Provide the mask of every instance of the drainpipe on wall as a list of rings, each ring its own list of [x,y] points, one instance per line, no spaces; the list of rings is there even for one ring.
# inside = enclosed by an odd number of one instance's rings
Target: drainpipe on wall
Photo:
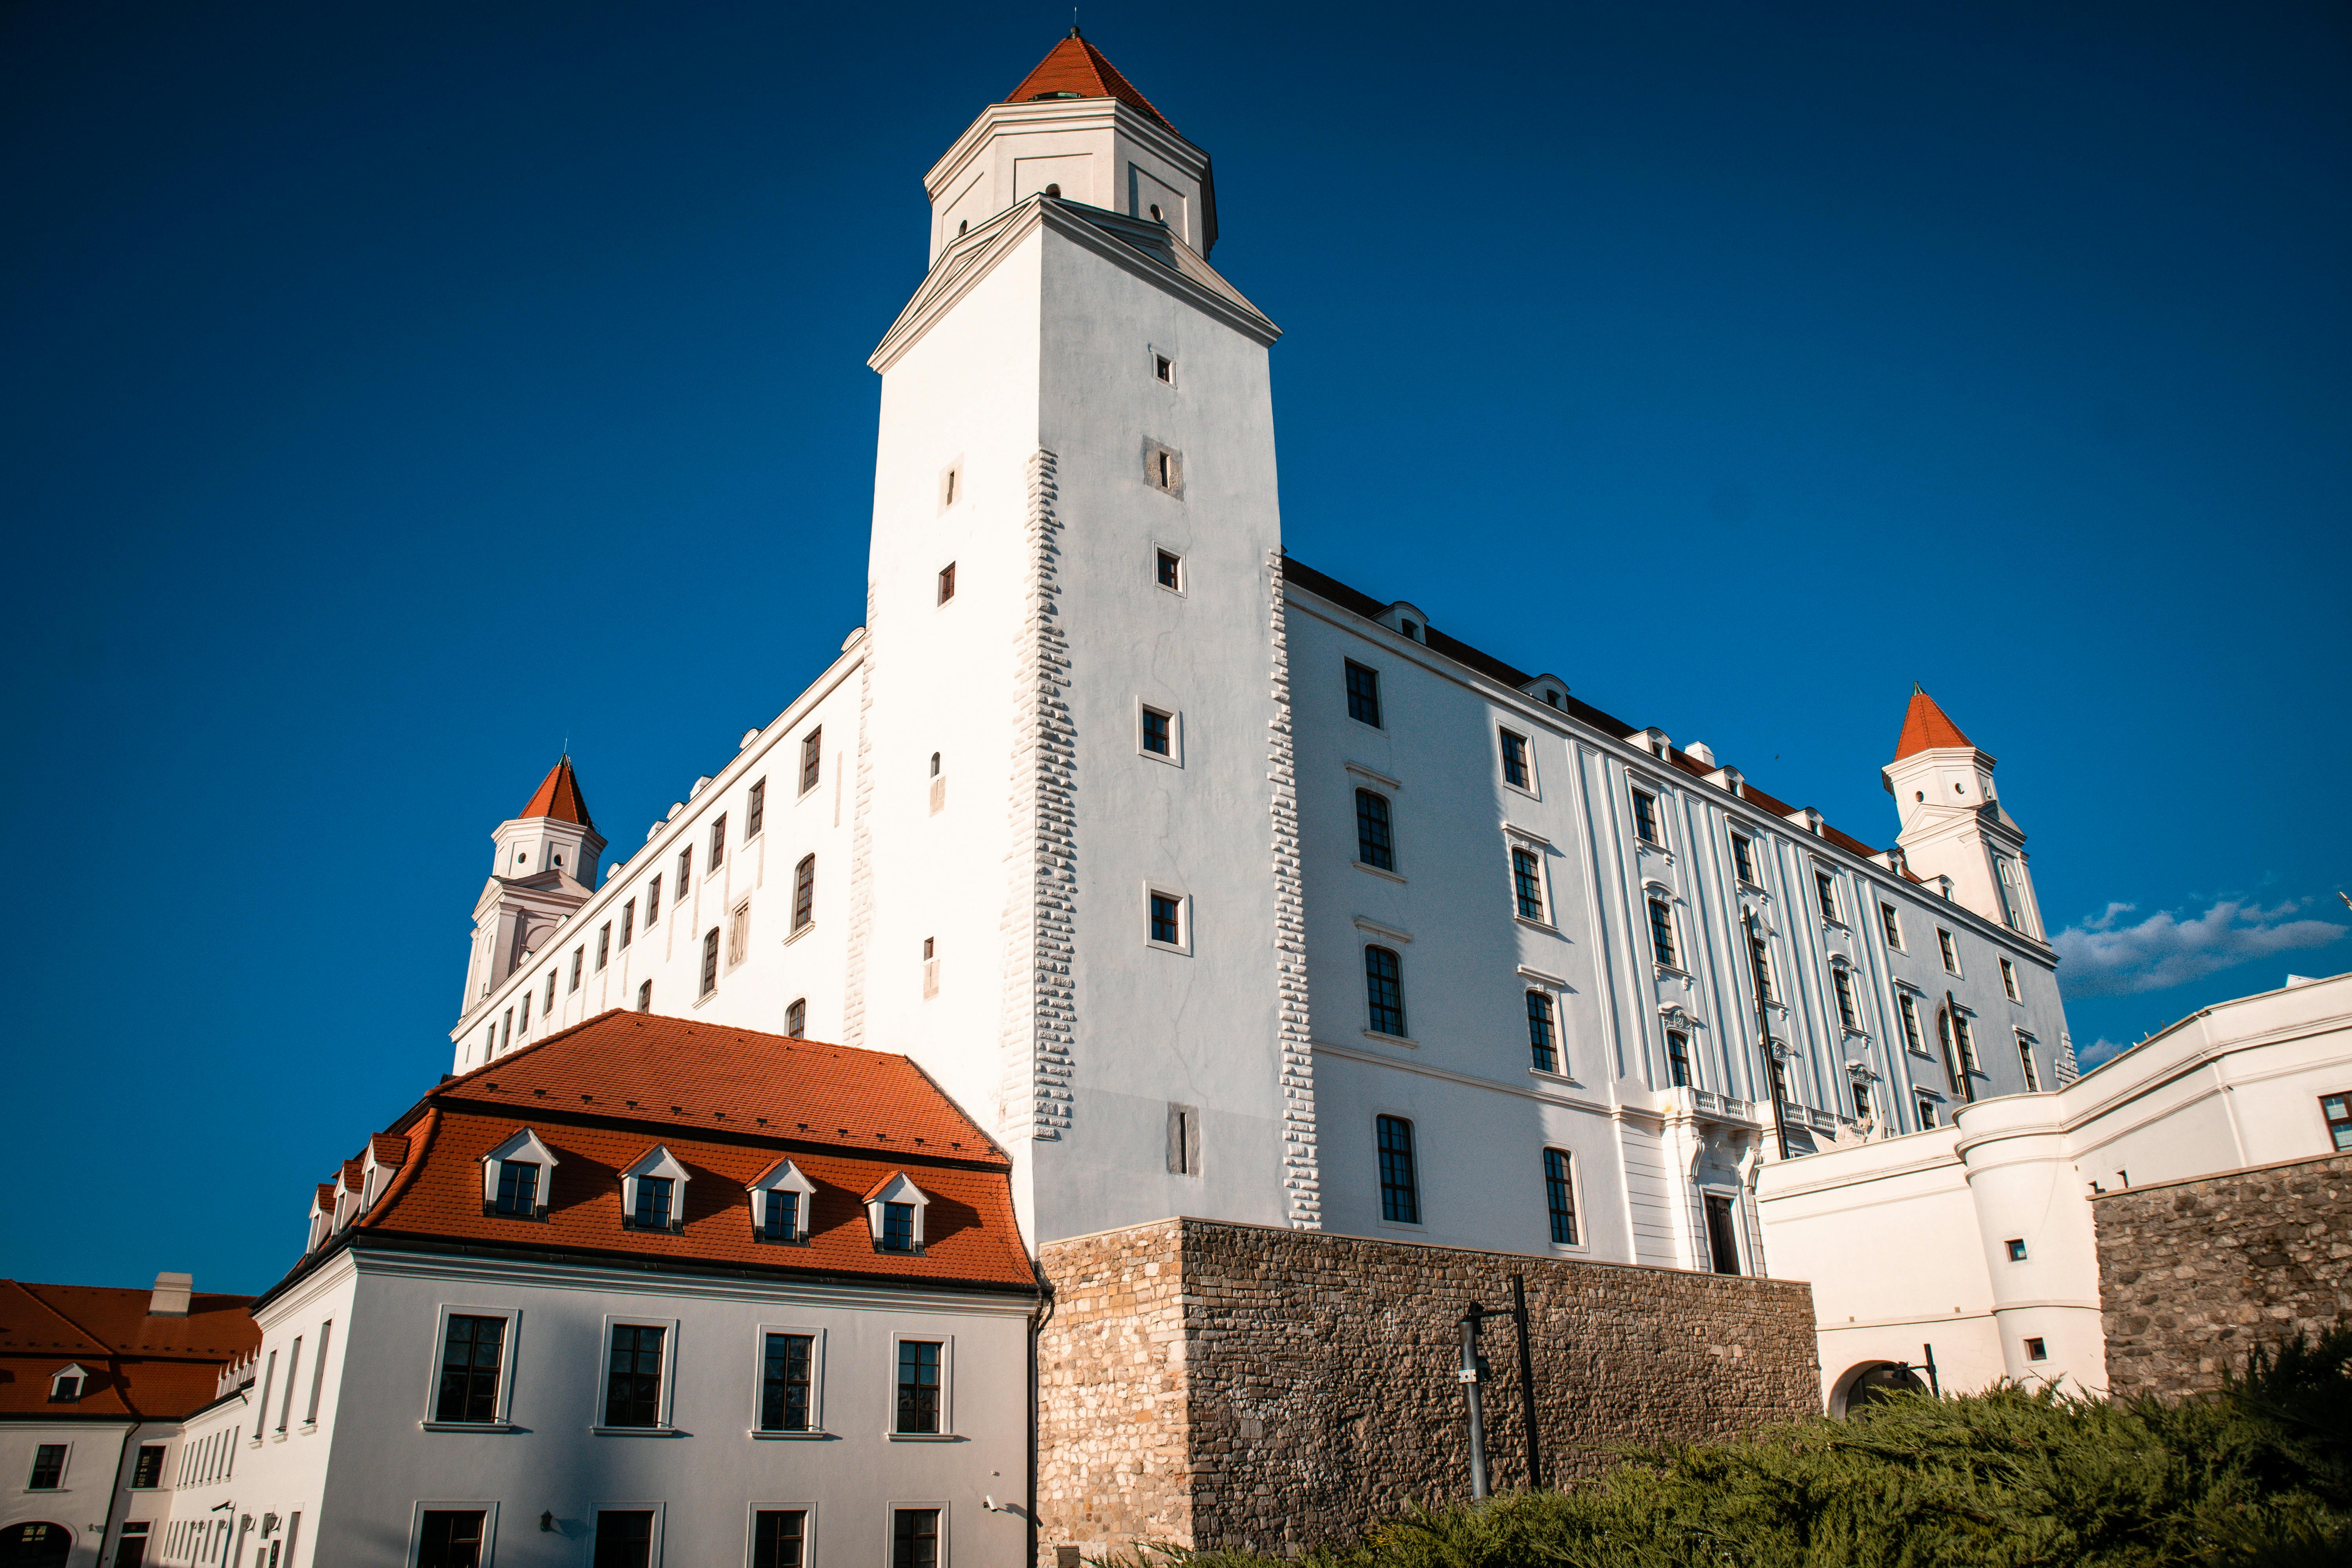
[[[1042,1297],[1041,1309],[1031,1315],[1028,1341],[1028,1391],[1026,1471],[1026,1498],[1028,1555],[1026,1562],[1033,1568],[1037,1562],[1040,1543],[1039,1500],[1040,1378],[1039,1343],[1045,1328],[1050,1323],[1055,1306],[1052,1286],[1034,1258],[1032,1268]]]
[[[1758,953],[1759,946],[1753,910],[1743,910],[1743,928],[1748,940],[1748,953],[1756,1015],[1759,1034],[1759,1048],[1766,1082],[1771,1095],[1774,1128],[1780,1158],[1785,1161],[1790,1157],[1786,1132],[1780,1079],[1772,1056],[1772,1041],[1765,987],[1765,977]]]

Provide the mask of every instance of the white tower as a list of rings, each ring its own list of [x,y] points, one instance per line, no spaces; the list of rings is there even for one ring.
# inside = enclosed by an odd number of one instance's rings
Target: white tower
[[[1993,775],[1997,759],[1976,747],[1916,683],[1895,757],[1882,771],[1883,783],[1896,799],[1902,826],[1897,840],[1910,870],[1927,880],[1948,879],[1948,896],[1964,907],[2034,939],[2047,942],[2023,849],[2024,833],[1999,804]]]
[[[494,864],[475,908],[475,929],[461,1016],[478,1006],[497,983],[517,969],[564,917],[584,902],[593,889],[600,856],[606,841],[596,833],[567,754],[544,778],[519,816],[500,824],[494,833]]]
[[[1035,1242],[1175,1214],[1312,1225],[1317,1197],[1278,566],[1279,531],[1267,351],[1278,330],[1205,263],[1215,226],[1208,162],[1075,29],[1005,101],[987,108],[926,178],[933,204],[931,272],[869,361],[883,374],[845,1032],[848,1043],[909,1053],[1011,1148],[1024,1231]]]

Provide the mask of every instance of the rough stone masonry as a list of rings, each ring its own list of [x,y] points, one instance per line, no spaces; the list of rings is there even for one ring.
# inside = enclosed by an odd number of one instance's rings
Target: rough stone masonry
[[[1170,1219],[1044,1246],[1040,1262],[1055,1292],[1053,1315],[1039,1341],[1039,1541],[1042,1558],[1073,1545],[1090,1557],[1142,1543],[1288,1552],[1357,1537],[1411,1501],[1466,1498],[1468,1466],[1457,1325],[1471,1301],[1507,1309],[1511,1273],[1526,1276],[1546,1482],[1594,1472],[1625,1445],[1730,1436],[1820,1408],[1811,1288],[1797,1282],[1490,1253],[1191,1219]],[[1514,1331],[1507,1317],[1486,1327],[1487,1448],[1496,1489],[1525,1484],[1524,1436]]]
[[[2302,1332],[2315,1335],[2352,1312],[2352,1154],[2341,1154],[2098,1194],[2093,1198],[2109,1392],[2118,1397],[2148,1393],[2175,1395],[2218,1387],[2224,1369],[2242,1365],[2250,1349]]]

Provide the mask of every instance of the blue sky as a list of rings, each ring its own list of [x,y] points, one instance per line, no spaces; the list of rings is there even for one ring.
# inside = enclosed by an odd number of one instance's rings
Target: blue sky
[[[860,616],[877,384],[863,360],[922,274],[925,169],[983,103],[1011,89],[1068,22],[1057,6],[496,5],[121,7],[38,3],[0,11],[0,492],[8,535],[5,806],[20,857],[0,936],[11,992],[0,1274],[126,1285],[192,1268],[202,1288],[259,1289],[293,1260],[309,1189],[442,1071],[490,833],[569,742],[600,826],[624,845],[819,669]],[[2027,830],[2079,1047],[2127,1040],[2217,999],[2352,966],[2346,671],[2352,544],[2352,22],[2340,5],[1566,5],[1466,12],[1087,3],[1086,31],[1216,162],[1223,271],[1287,330],[1275,354],[1286,536],[1292,552],[1640,723],[1656,723],[1874,843],[1895,830],[1879,776],[1916,679],[2000,762],[2004,801]]]

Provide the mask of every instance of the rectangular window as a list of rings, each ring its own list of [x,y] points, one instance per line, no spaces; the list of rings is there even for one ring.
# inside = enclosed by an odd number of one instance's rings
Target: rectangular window
[[[1920,1128],[1923,1131],[1933,1128],[1937,1124],[1934,1101],[1923,1097],[1916,1101]]]
[[[751,1568],[803,1568],[806,1528],[804,1510],[761,1510],[754,1512]]]
[[[700,974],[700,996],[706,997],[715,993],[719,973],[719,929],[714,926],[708,931],[704,940]]]
[[[131,1482],[131,1488],[142,1489],[159,1488],[163,1483],[162,1478],[166,1450],[163,1445],[143,1445],[139,1447]]]
[[[555,1006],[558,980],[558,972],[554,969],[551,969],[546,977],[546,996],[542,1013],[551,1019]]]
[[[1632,799],[1636,834],[1642,842],[1653,845],[1661,845],[1660,816],[1657,801],[1654,795],[1637,790],[1632,793]]]
[[[1150,942],[1172,946],[1180,945],[1181,942],[1181,900],[1174,896],[1155,891],[1149,894],[1149,921]]]
[[[1200,1112],[1197,1107],[1171,1103],[1168,1109],[1167,1167],[1170,1173],[1183,1175],[1200,1174]]]
[[[528,1162],[500,1161],[496,1208],[499,1214],[530,1218],[536,1214],[540,1164]]]
[[[1942,965],[1949,974],[1958,976],[1960,973],[1955,941],[1949,931],[1938,927],[1937,936]]]
[[[646,896],[646,925],[649,929],[658,921],[662,895],[662,878],[656,875],[651,880],[648,886]]]
[[[420,1521],[417,1568],[480,1568],[486,1515],[484,1510],[425,1510]]]
[[[1172,750],[1171,714],[1147,707],[1141,710],[1141,743],[1144,751],[1163,757],[1171,756]]]
[[[1832,922],[1842,922],[1836,881],[1832,873],[1816,868],[1817,898],[1822,919]]]
[[[690,884],[692,866],[692,850],[690,845],[680,850],[677,859],[675,878],[674,900],[682,904],[686,899]]]
[[[608,921],[600,927],[596,941],[594,968],[600,973],[606,968],[610,956],[613,931],[612,922]]]
[[[1743,836],[1734,834],[1731,840],[1736,876],[1739,881],[1752,885],[1760,885],[1753,841]]]
[[[1514,847],[1510,851],[1517,912],[1520,917],[1539,922],[1545,920],[1545,906],[1539,862],[1534,851]]]
[[[1678,1088],[1690,1086],[1689,1036],[1685,1030],[1669,1030],[1666,1035],[1667,1062],[1671,1086]]]
[[[814,895],[816,858],[812,854],[803,858],[795,868],[794,881],[793,927],[795,935],[814,922]]]
[[[1982,1073],[1982,1068],[1975,1048],[1970,1023],[1967,1014],[1956,1012],[1953,1016],[1961,1060],[1967,1070],[1972,1073]]]
[[[2022,1000],[2015,966],[2010,959],[2003,957],[1999,960],[2005,995],[2013,1002],[2019,1002]]]
[[[572,958],[569,979],[566,989],[568,993],[577,993],[583,976],[585,953],[585,945],[574,949]]]
[[[812,1379],[814,1335],[772,1333],[765,1335],[761,1388],[761,1429],[764,1431],[807,1431],[812,1429]]]
[[[1710,1194],[1703,1195],[1712,1271],[1720,1275],[1739,1275],[1742,1271],[1739,1261],[1734,1200],[1729,1196]]]
[[[791,1190],[769,1189],[763,1194],[761,1239],[775,1243],[791,1243],[799,1240],[799,1207],[801,1194]]]
[[[811,730],[802,742],[801,753],[799,792],[804,795],[819,783],[821,769],[822,728]]]
[[[1364,950],[1370,1030],[1381,1034],[1406,1038],[1405,1016],[1402,994],[1401,961],[1393,950],[1370,945]]]
[[[805,1037],[807,1005],[805,998],[799,998],[788,1005],[785,1014],[784,1032],[789,1037],[794,1038]]]
[[[914,1252],[914,1207],[910,1203],[886,1203],[881,1205],[882,1213],[881,1249],[889,1252]]]
[[[2038,1073],[2032,1050],[2032,1040],[2021,1034],[2017,1037],[2017,1047],[2024,1084],[2028,1092],[2040,1092]]]
[[[1751,963],[1755,974],[1757,986],[1764,1001],[1769,1004],[1778,1002],[1777,993],[1767,940],[1759,934],[1750,937]]]
[[[2027,1359],[2033,1362],[2047,1360],[2046,1342],[2042,1337],[2026,1337],[2023,1342]]]
[[[306,1403],[305,1424],[316,1425],[323,1386],[323,1378],[334,1323],[330,1320],[321,1322],[319,1337],[318,1348],[313,1359],[312,1380]]]
[[[288,1357],[288,1381],[282,1391],[278,1418],[274,1430],[281,1436],[288,1430],[296,1393],[303,1343],[303,1336],[296,1336],[291,1342]]]
[[[644,1176],[635,1179],[635,1201],[633,1222],[638,1229],[669,1229],[671,1223],[674,1178]]]
[[[891,1568],[939,1568],[939,1510],[935,1509],[901,1509],[893,1510],[893,1535]]]
[[[1549,1073],[1558,1071],[1558,1058],[1552,998],[1547,993],[1532,990],[1526,993],[1526,1008],[1532,1062],[1535,1070]]]
[[[1155,353],[1153,357],[1155,377],[1162,382],[1172,384],[1173,377],[1172,361],[1166,356]],[[1158,209],[1154,208],[1155,216]]]
[[[1157,551],[1156,579],[1159,585],[1171,591],[1181,591],[1181,558],[1166,550]]]
[[[730,965],[740,964],[748,957],[750,909],[748,900],[730,911],[729,925],[728,961]]]
[[[651,1568],[655,1518],[651,1510],[601,1510],[596,1514],[595,1542],[591,1568]]]
[[[1832,966],[1832,975],[1835,998],[1842,1026],[1847,1030],[1859,1032],[1860,1026],[1852,978],[1850,971],[1842,965]]]
[[[1506,783],[1524,790],[1531,786],[1527,738],[1506,729],[1499,729],[1498,735],[1501,762]]]
[[[747,843],[760,835],[763,827],[765,779],[761,778],[751,784],[747,796],[745,826],[745,839]]]
[[[1567,1151],[1546,1147],[1542,1155],[1550,1237],[1554,1244],[1575,1245],[1577,1241],[1576,1218],[1572,1190],[1570,1157]]]
[[[1677,947],[1670,906],[1663,898],[1652,897],[1647,902],[1654,960],[1659,964],[1671,969],[1679,969]]]
[[[895,1431],[903,1434],[933,1435],[940,1433],[941,1342],[902,1339],[898,1346],[898,1391]]]
[[[612,1328],[604,1425],[609,1427],[655,1428],[659,1425],[666,1328],[619,1323]]]
[[[1884,932],[1890,947],[1897,951],[1905,951],[1898,912],[1895,906],[1890,903],[1882,902],[1879,907]]]
[[[2321,1097],[2320,1102],[2325,1128],[2331,1141],[2331,1147],[2337,1151],[2352,1150],[2352,1095],[2336,1094]]]
[[[1349,659],[1345,665],[1348,710],[1350,718],[1376,728],[1382,726],[1379,672]]]
[[[1394,1116],[1380,1115],[1376,1126],[1382,1219],[1402,1224],[1420,1224],[1420,1217],[1412,1124],[1409,1120]]]
[[[1916,1001],[1908,992],[1898,992],[1897,996],[1898,1013],[1906,1047],[1915,1054],[1926,1055],[1924,1042]]]
[[[452,1315],[448,1319],[436,1411],[436,1422],[482,1424],[496,1421],[506,1321],[498,1317]]]
[[[1867,1122],[1873,1121],[1873,1111],[1867,1085],[1856,1082],[1853,1087],[1854,1117],[1857,1121]]]
[[[937,582],[937,604],[942,606],[953,598],[956,589],[956,567],[954,563],[950,563],[939,572]]]
[[[709,835],[709,848],[706,858],[706,875],[715,872],[723,865],[727,842],[727,816],[722,814],[713,821]]]
[[[1359,862],[1378,869],[1393,871],[1394,864],[1391,802],[1384,796],[1365,788],[1355,791],[1357,825],[1359,837]]]
[[[2019,863],[2010,856],[1995,855],[1993,858],[1996,871],[1997,890],[2000,896],[2004,921],[2012,929],[2026,932],[2028,928],[2026,916],[2022,870]]]

